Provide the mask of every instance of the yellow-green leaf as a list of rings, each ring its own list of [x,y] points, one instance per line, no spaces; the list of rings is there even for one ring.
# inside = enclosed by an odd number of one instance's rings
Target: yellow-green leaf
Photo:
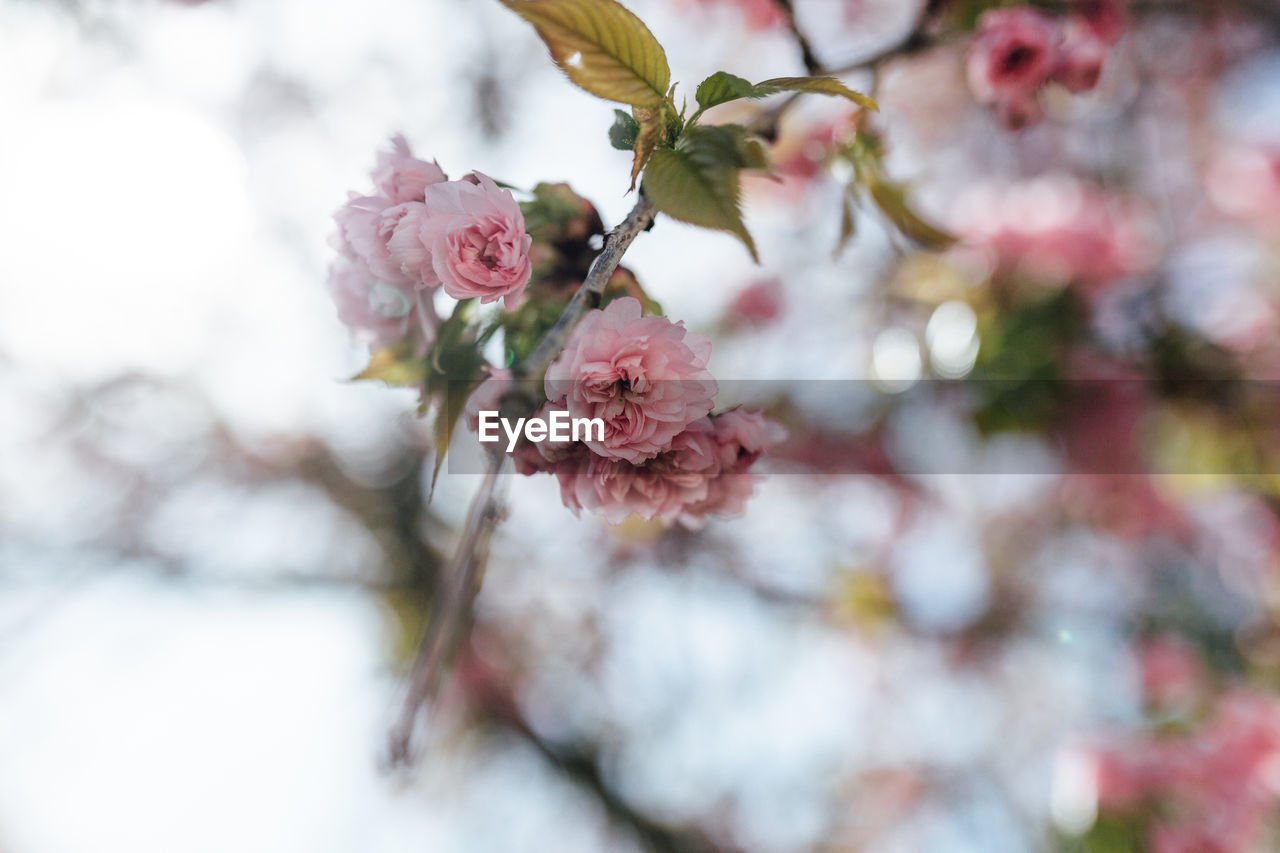
[[[659,107],[640,107],[633,107],[633,116],[638,125],[638,132],[635,138],[630,190],[635,188],[636,180],[657,144],[662,134],[665,124]]]
[[[846,191],[842,196],[841,219],[840,232],[833,253],[833,257],[838,258],[856,234],[857,230],[857,222],[853,204],[852,192]]]
[[[879,211],[905,236],[928,249],[945,250],[957,242],[957,238],[920,217],[913,209],[908,201],[906,188],[902,184],[892,181],[885,175],[882,163],[882,148],[880,139],[873,134],[859,134],[846,148],[844,154],[854,168],[854,177],[857,184],[865,187]]]
[[[675,219],[691,224],[731,233],[740,239],[757,262],[758,257],[754,243],[743,222],[740,210],[739,185],[740,154],[737,147],[737,135],[723,128],[695,126],[689,129],[674,149],[660,149],[654,152],[645,171],[643,191],[658,209]]]
[[[365,380],[378,380],[395,387],[413,387],[423,385],[427,372],[427,365],[425,359],[412,357],[396,349],[379,349],[372,355],[369,364],[360,372],[352,377],[352,381]]]
[[[901,185],[883,180],[877,175],[873,174],[867,178],[866,185],[871,197],[882,214],[891,221],[900,232],[917,243],[929,249],[942,250],[949,248],[957,241],[956,237],[934,226],[916,214],[907,201],[905,190]]]
[[[615,0],[501,0],[504,5],[531,23],[549,49],[554,61],[576,85],[601,98],[637,106],[656,106],[664,100],[670,81],[670,70],[662,47],[642,21]]]
[[[830,95],[845,98],[867,109],[878,111],[878,104],[868,96],[850,89],[841,81],[833,77],[783,77],[764,81],[753,87],[753,97],[760,97],[782,91],[791,91]]]

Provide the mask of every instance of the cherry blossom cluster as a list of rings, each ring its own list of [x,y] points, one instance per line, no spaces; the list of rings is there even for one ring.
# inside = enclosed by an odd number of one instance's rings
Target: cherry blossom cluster
[[[438,321],[429,298],[436,287],[457,300],[478,297],[483,304],[501,299],[507,309],[514,308],[530,279],[529,238],[522,213],[512,194],[478,171],[451,182],[437,164],[414,158],[404,138],[394,137],[391,151],[381,153],[372,175],[375,187],[372,195],[353,194],[335,216],[339,229],[334,244],[340,255],[331,270],[330,285],[341,320],[375,348],[393,345],[411,336],[420,336],[422,345],[429,345]]]
[[[967,245],[980,247],[989,252],[999,275],[1014,274],[1043,283],[1079,282],[1091,288],[1146,269],[1158,255],[1156,231],[1149,212],[1136,200],[1104,192],[1101,188],[1062,174],[1051,174],[1002,187],[976,186],[957,198],[952,217],[954,230],[965,237]]]
[[[1039,121],[1044,115],[1036,95],[1049,82],[1059,83],[1073,93],[1087,92],[1097,86],[1109,49],[1119,40],[1124,28],[1124,15],[1119,0],[1078,0],[1072,13],[1064,18],[1056,18],[1030,6],[995,9],[983,13],[970,48],[967,65],[967,75],[972,90],[980,102],[993,108],[1007,127],[1017,129]]]
[[[604,434],[589,433],[583,441],[521,445],[515,459],[521,473],[551,472],[559,479],[564,503],[576,513],[584,509],[618,523],[630,515],[695,526],[708,516],[740,513],[757,477],[746,473],[766,448],[783,438],[783,429],[760,415],[737,410],[711,415],[717,385],[707,368],[711,340],[661,316],[644,316],[638,299],[623,296],[586,315],[544,377],[545,416],[555,412],[603,422]],[[451,182],[437,164],[415,158],[403,138],[395,137],[391,150],[379,154],[370,195],[353,194],[335,216],[338,227],[330,284],[340,319],[375,350],[408,342],[419,359],[431,349],[441,322],[432,305],[436,289],[455,299],[501,304],[508,312],[520,306],[531,278],[533,247],[522,210],[510,192],[477,171]],[[467,407],[471,429],[476,430],[480,409],[500,410],[502,381],[512,374],[496,370],[471,396]]]
[[[711,348],[710,339],[662,316],[644,316],[638,299],[623,297],[587,314],[556,361],[549,368],[543,383],[547,401],[542,417],[557,409],[574,418],[597,418],[604,423],[604,433],[576,442],[525,444],[516,454],[517,469],[521,474],[551,473],[558,479],[563,503],[576,513],[585,510],[616,524],[633,515],[696,528],[710,515],[725,516],[740,513],[758,478],[748,472],[763,452],[786,436],[782,427],[759,414],[738,409],[710,415],[717,384],[706,367]],[[474,394],[468,408],[472,413],[499,398],[508,373],[500,372]]]
[[[1263,821],[1278,800],[1274,768],[1280,760],[1280,708],[1272,697],[1240,686],[1217,699],[1207,721],[1188,734],[1147,737],[1098,752],[1094,757],[1100,809],[1111,814],[1125,814],[1156,806],[1159,816],[1148,829],[1147,848],[1156,853],[1240,853],[1254,848]],[[1162,715],[1187,711],[1204,696],[1205,676],[1199,663],[1186,645],[1166,640],[1149,644],[1142,652],[1143,683],[1148,701]]]

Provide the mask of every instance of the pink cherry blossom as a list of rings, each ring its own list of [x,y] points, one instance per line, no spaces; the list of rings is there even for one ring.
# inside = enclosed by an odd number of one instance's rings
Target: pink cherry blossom
[[[667,523],[674,523],[689,509],[707,501],[709,482],[720,473],[718,450],[710,421],[704,417],[688,425],[661,454],[641,465],[580,450],[556,466],[555,473],[560,483],[563,502],[576,513],[583,509],[602,516],[611,523],[617,524],[634,514],[645,520],[658,518]]]
[[[389,199],[379,196],[360,196],[352,194],[347,203],[335,213],[334,217],[339,229],[337,248],[365,265],[371,274],[380,279],[407,284],[411,281],[398,257],[394,257],[388,245],[397,223],[413,210],[414,204],[421,208],[421,203],[392,204]]]
[[[380,195],[397,204],[414,201],[423,202],[425,187],[446,181],[446,175],[435,162],[427,162],[413,157],[407,142],[401,134],[392,137],[392,147],[390,151],[380,152],[372,176]]]
[[[643,317],[640,303],[632,297],[616,299],[603,310],[591,311],[580,323],[566,348],[546,372],[545,389],[548,401],[565,406],[573,418],[600,418],[605,422],[604,440],[587,442],[590,449],[601,456],[638,463],[658,455],[691,423],[709,413],[717,386],[707,367],[711,346],[709,339],[661,316]]]
[[[529,253],[532,239],[526,232],[523,214],[510,192],[501,188],[490,178],[474,172],[474,179],[431,184],[425,191],[425,207],[394,233],[397,258],[409,269],[422,276],[425,284],[439,283],[448,294],[457,299],[479,298],[483,304],[502,299],[509,310],[515,307],[531,277]],[[415,235],[420,245],[415,248],[411,242]]]
[[[1055,20],[1030,6],[986,11],[980,20],[978,31],[971,44],[967,64],[967,74],[971,89],[979,101],[995,107],[1007,125],[1015,129],[1040,118],[1039,107],[1034,105],[1034,94],[1051,77],[1057,61],[1056,47],[1058,35]]]
[[[703,500],[686,508],[683,518],[687,525],[690,521],[699,521],[709,515],[726,516],[741,514],[760,476],[747,473],[765,450],[786,438],[786,430],[780,425],[767,419],[760,413],[736,409],[714,416],[711,420],[721,473],[708,481],[707,497]]]
[[[1097,36],[1095,32],[1080,19],[1068,20],[1063,29],[1062,41],[1058,50],[1057,59],[1052,75],[1053,80],[1060,83],[1073,93],[1081,93],[1095,88],[1101,76],[1103,66],[1108,54],[1108,45]]]
[[[380,279],[371,273],[365,264],[353,257],[344,255],[333,264],[330,274],[330,289],[338,311],[339,319],[352,330],[356,337],[374,348],[389,347],[420,331],[421,325],[413,288],[405,283]]]
[[[676,523],[696,529],[709,517],[741,514],[759,476],[746,473],[765,449],[785,437],[784,429],[759,414],[736,410],[719,416],[698,418],[672,440],[669,446],[655,457],[639,464],[600,456],[581,443],[570,447],[548,448],[547,443],[538,445],[539,458],[528,456],[516,460],[523,474],[550,469],[559,480],[563,502],[576,513],[585,510],[616,524],[633,514],[647,520],[657,518],[668,524]]]

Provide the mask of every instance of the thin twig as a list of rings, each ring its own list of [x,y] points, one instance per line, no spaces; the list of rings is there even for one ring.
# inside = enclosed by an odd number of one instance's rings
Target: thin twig
[[[389,755],[393,764],[404,765],[412,759],[412,740],[420,710],[434,698],[460,637],[469,622],[473,602],[480,588],[490,540],[501,516],[499,486],[509,457],[499,450],[490,454],[485,478],[471,502],[460,541],[442,577],[443,589],[433,600],[425,634],[410,674],[408,692],[399,718],[391,734]],[[587,276],[555,322],[532,352],[513,370],[516,379],[541,380],[553,360],[563,349],[575,327],[589,309],[598,306],[605,287],[634,238],[651,225],[657,210],[642,194],[624,221],[607,235],[603,248],[590,267]],[[504,398],[503,409],[515,403]]]
[[[809,76],[820,76],[824,74],[823,66],[814,53],[811,45],[798,26],[792,0],[775,0],[778,6],[783,10],[787,24],[801,51],[801,58]]]
[[[811,67],[806,59],[806,65],[811,76],[837,76],[863,70],[873,70],[887,60],[916,53],[934,46],[938,42],[925,33],[924,28],[928,17],[926,4],[911,30],[900,39],[869,55],[843,66],[829,69],[823,67],[818,63]],[[776,136],[778,122],[782,116],[804,93],[794,92],[774,106],[761,112],[751,123],[750,130],[772,140]],[[801,41],[802,53],[809,50],[807,42]],[[803,38],[797,33],[797,38]]]
[[[460,540],[453,557],[443,574],[443,587],[434,597],[424,637],[410,675],[408,692],[398,721],[391,733],[389,755],[391,762],[397,766],[411,763],[413,736],[420,710],[436,693],[447,665],[470,616],[474,599],[480,588],[490,540],[501,515],[499,486],[508,457],[500,451],[490,453],[488,467],[481,485],[471,502]]]

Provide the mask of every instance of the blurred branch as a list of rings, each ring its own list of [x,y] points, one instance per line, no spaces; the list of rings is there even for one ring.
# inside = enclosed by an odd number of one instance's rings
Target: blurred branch
[[[389,756],[394,765],[410,764],[412,740],[420,710],[436,693],[448,662],[460,637],[468,625],[474,599],[480,588],[490,540],[502,513],[498,488],[507,458],[499,449],[490,454],[488,467],[481,485],[470,505],[461,539],[443,575],[444,588],[434,596],[424,636],[410,674],[409,688],[399,719],[391,733]]]
[[[810,44],[799,28],[796,19],[792,0],[774,0],[784,12],[789,29],[799,46],[803,63],[809,76],[819,76],[823,74],[822,65],[814,53]]]
[[[425,635],[410,674],[409,690],[399,720],[391,732],[390,757],[393,764],[405,765],[411,761],[411,742],[421,708],[433,699],[458,640],[469,623],[472,604],[482,582],[489,543],[502,514],[498,486],[509,456],[496,449],[490,456],[484,481],[470,504],[463,535],[443,576],[444,591],[434,597]],[[657,211],[642,193],[626,219],[606,235],[604,246],[592,264],[584,280],[558,318],[529,355],[513,370],[516,379],[541,379],[587,311],[598,306],[605,287],[634,238],[652,224]],[[515,393],[502,401],[504,417],[513,405],[532,409],[536,401],[515,398]]]
[[[931,15],[931,4],[923,4],[911,28],[904,36],[873,53],[844,66],[828,69],[813,55],[809,44],[795,27],[790,0],[776,0],[786,9],[792,32],[800,43],[806,67],[811,76],[836,76],[862,70],[874,70],[882,63],[891,59],[920,52],[934,46],[938,41],[925,33],[925,26]],[[797,92],[790,95],[771,108],[763,111],[751,124],[751,129],[768,139],[776,138],[777,124],[783,114],[798,100],[802,93]]]
[[[644,848],[652,853],[711,853],[724,849],[695,828],[673,827],[659,822],[635,809],[606,780],[600,768],[599,755],[590,745],[552,743],[537,733],[522,714],[508,679],[496,671],[478,655],[466,654],[464,663],[468,699],[485,722],[497,723],[524,740],[554,768],[598,800],[612,820],[630,830]]]

